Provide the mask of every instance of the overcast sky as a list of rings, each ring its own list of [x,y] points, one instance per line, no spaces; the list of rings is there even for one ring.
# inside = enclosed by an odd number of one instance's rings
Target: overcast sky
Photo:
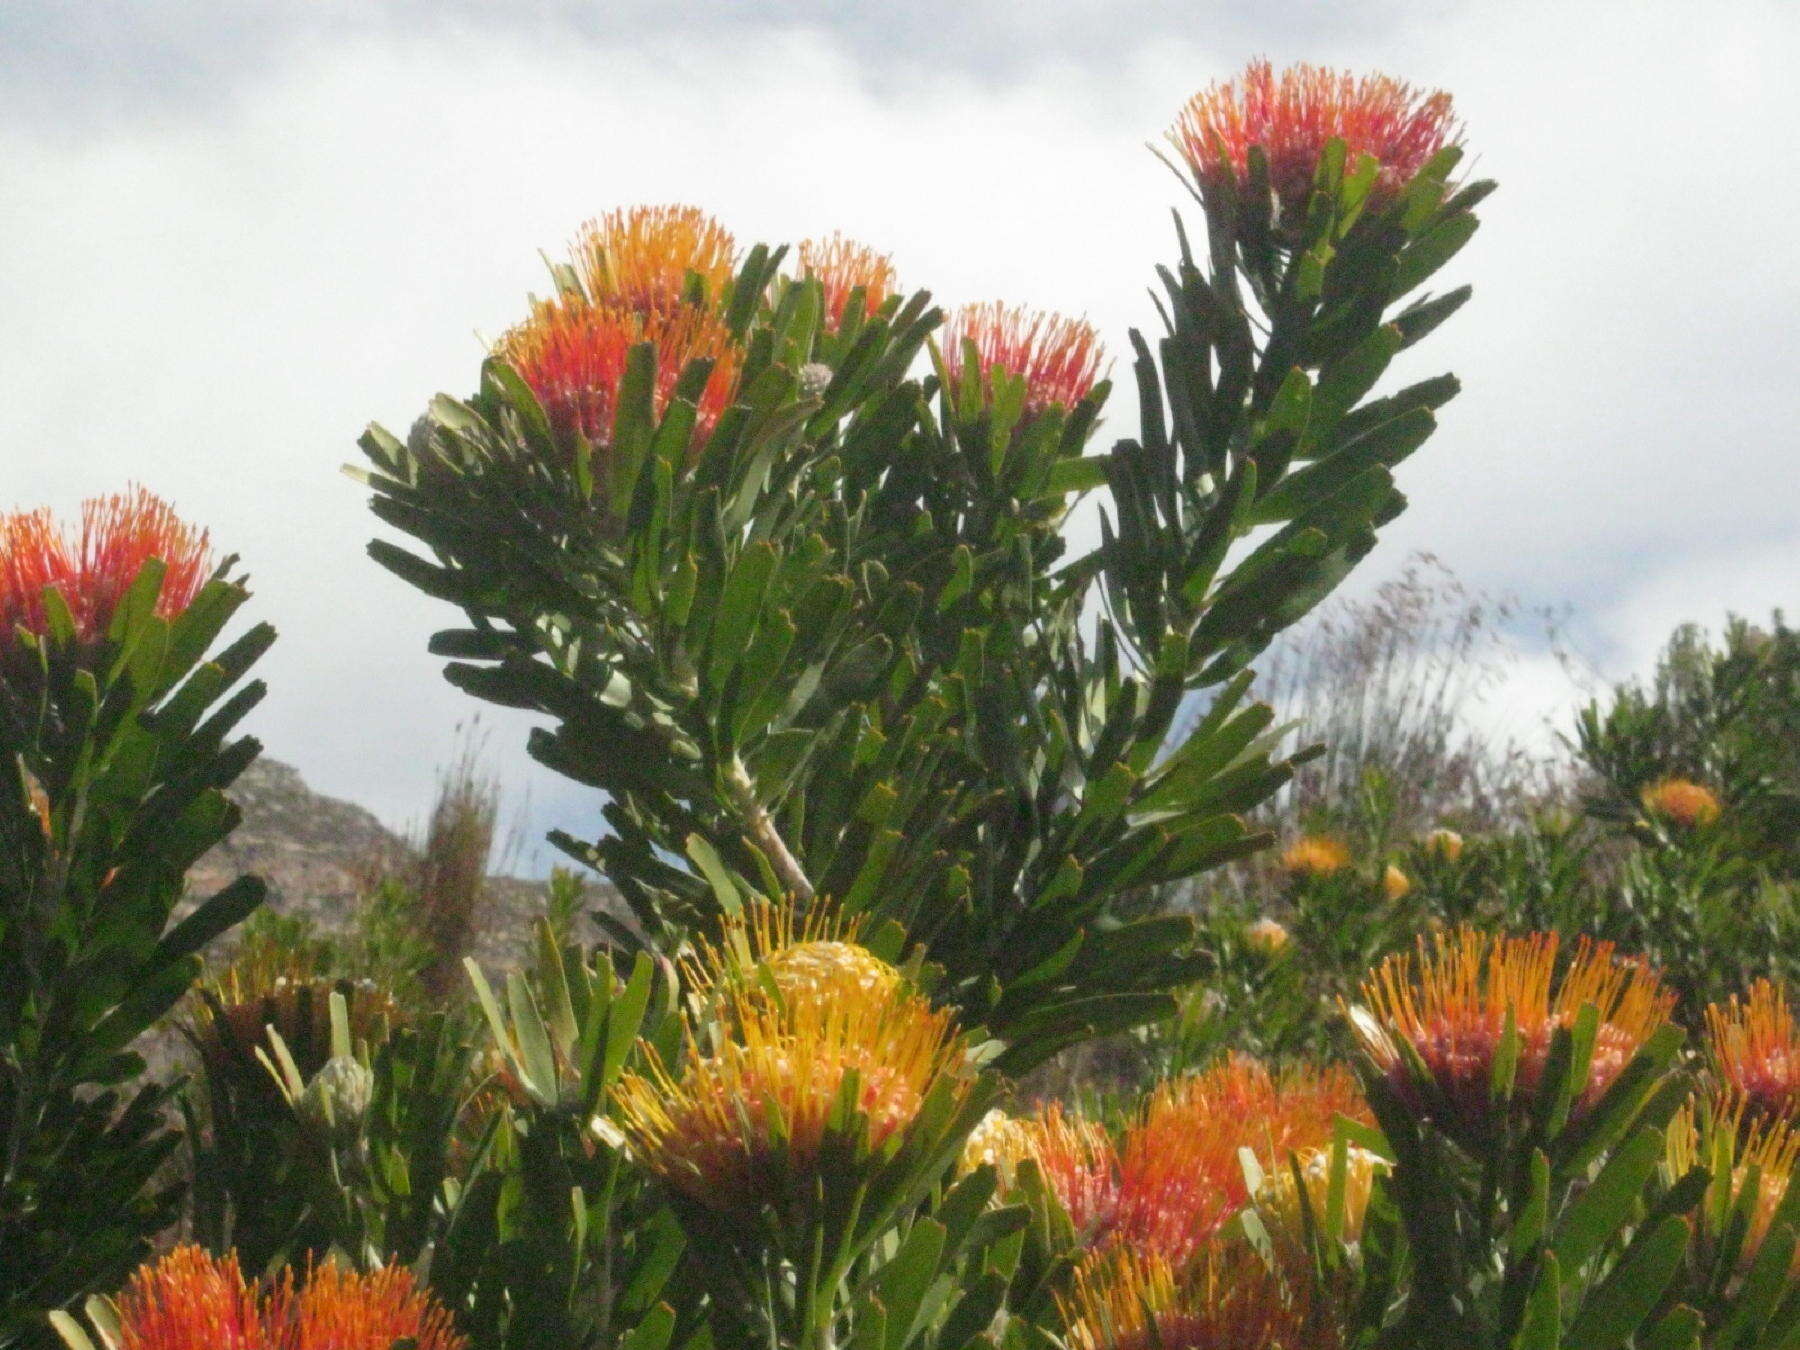
[[[644,0],[539,5],[8,0],[0,15],[0,506],[75,503],[136,478],[244,555],[261,614],[283,632],[262,670],[273,691],[254,728],[320,789],[363,802],[396,825],[418,821],[470,703],[442,682],[424,640],[454,617],[366,562],[371,521],[358,486],[337,472],[369,419],[402,432],[432,392],[470,389],[483,347],[543,284],[538,249],[558,249],[583,219],[622,204],[684,200],[710,207],[745,240],[785,241],[838,228],[893,252],[904,280],[950,303],[999,297],[1088,314],[1121,352],[1155,262],[1169,257],[1174,182],[1145,149],[1193,91],[1259,55],[1379,69],[1454,92],[1480,172],[1503,185],[1448,281],[1474,281],[1477,298],[1418,355],[1465,381],[1428,450],[1401,471],[1413,505],[1357,579],[1371,585],[1428,548],[1470,584],[1572,609],[1574,639],[1607,676],[1640,672],[1675,622],[1800,607],[1800,342],[1798,12],[1794,4],[1354,4],[946,0],[900,5]],[[593,803],[524,760],[518,723],[500,720],[491,737],[513,791],[532,796],[534,821],[593,831]],[[1545,659],[1527,663],[1496,716],[1531,723],[1568,701],[1567,683]]]

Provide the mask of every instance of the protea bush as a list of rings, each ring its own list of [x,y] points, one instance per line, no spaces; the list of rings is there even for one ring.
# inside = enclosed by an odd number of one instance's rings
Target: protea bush
[[[1190,196],[1155,298],[1158,327],[1109,351],[1093,324],[1013,297],[961,296],[947,314],[874,244],[822,232],[797,246],[746,242],[698,206],[619,207],[583,226],[459,396],[440,395],[405,435],[365,434],[377,563],[457,612],[430,644],[458,689],[534,715],[530,753],[593,792],[605,828],[554,842],[618,889],[593,949],[548,921],[522,970],[466,969],[467,995],[407,1002],[258,938],[198,983],[200,954],[261,898],[245,880],[171,924],[186,869],[234,823],[223,792],[256,749],[229,734],[261,689],[230,691],[269,640],[261,628],[206,656],[244,592],[201,534],[143,492],[91,504],[72,530],[32,510],[0,519],[0,952],[0,1342],[134,1350],[1048,1350],[1773,1349],[1800,1339],[1793,1026],[1780,980],[1697,981],[1671,906],[1588,927],[1559,902],[1567,827],[1520,842],[1414,822],[1400,839],[1326,819],[1271,823],[1304,750],[1251,694],[1254,661],[1347,577],[1406,503],[1397,478],[1459,386],[1449,375],[1399,385],[1389,372],[1471,295],[1424,288],[1471,237],[1490,184],[1461,177],[1463,133],[1448,96],[1377,75],[1259,64],[1198,94],[1168,132],[1169,160]],[[1737,840],[1779,860],[1780,764],[1749,734],[1718,756],[1625,708],[1586,719],[1585,744],[1608,768],[1606,867],[1629,893],[1713,866]],[[1170,1048],[1154,1081],[1045,1097],[1073,1048],[1156,1044]],[[191,1084],[132,1088],[135,1037],[177,1006],[199,1069]],[[1266,848],[1267,893],[1196,916],[1166,903]],[[1108,408],[1115,368],[1136,386],[1136,421]],[[1099,538],[1068,525],[1088,500]]]

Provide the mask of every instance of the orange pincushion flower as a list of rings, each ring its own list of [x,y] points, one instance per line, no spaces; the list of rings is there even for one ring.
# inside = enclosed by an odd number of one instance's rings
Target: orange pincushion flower
[[[1721,814],[1721,805],[1717,796],[1705,786],[1684,778],[1668,777],[1645,787],[1639,795],[1644,807],[1651,815],[1684,828],[1695,828],[1713,824]]]
[[[1291,1290],[1247,1243],[1212,1244],[1183,1266],[1159,1254],[1123,1246],[1092,1257],[1077,1268],[1068,1297],[1059,1299],[1073,1350],[1334,1350],[1342,1344],[1342,1327],[1299,1290]]]
[[[1352,172],[1362,155],[1372,155],[1380,166],[1372,196],[1389,198],[1414,177],[1434,155],[1457,139],[1458,129],[1448,92],[1425,93],[1385,75],[1358,76],[1301,62],[1277,73],[1267,60],[1253,61],[1237,80],[1216,83],[1194,96],[1167,136],[1197,182],[1224,180],[1247,186],[1249,149],[1259,146],[1267,157],[1270,184],[1284,219],[1295,220],[1305,211],[1322,152],[1332,138],[1344,141],[1346,173]]]
[[[653,343],[656,356],[655,413],[663,416],[684,368],[695,359],[711,360],[713,369],[697,403],[696,445],[708,435],[734,394],[741,353],[722,321],[693,306],[646,312],[615,305],[595,306],[564,300],[538,303],[531,318],[504,336],[496,348],[533,390],[560,439],[571,443],[577,434],[600,446],[609,442],[630,350],[643,342]]]
[[[585,225],[573,248],[576,270],[589,300],[597,307],[616,306],[643,311],[666,310],[681,306],[689,274],[697,274],[703,282],[707,300],[715,303],[736,269],[735,239],[719,222],[696,206],[637,206],[614,211]]]
[[[208,533],[184,523],[162,499],[139,487],[126,492],[84,501],[78,535],[72,540],[57,530],[47,510],[0,515],[0,648],[9,643],[16,625],[42,635],[46,630],[43,591],[53,585],[68,605],[80,641],[93,642],[105,637],[120,602],[146,563],[154,558],[165,564],[165,572],[154,612],[170,619],[187,609],[213,570]]]
[[[303,1287],[296,1294],[287,1278],[277,1286],[269,1302],[270,1345],[277,1350],[384,1350],[407,1341],[417,1350],[462,1350],[467,1341],[457,1334],[448,1312],[416,1284],[410,1271],[400,1266],[388,1266],[365,1275],[332,1263],[312,1268]]]
[[[890,256],[835,233],[824,239],[808,239],[799,245],[801,275],[817,279],[823,288],[827,325],[831,330],[837,330],[854,292],[861,288],[863,318],[874,314],[897,288],[897,275]]]
[[[1781,987],[1766,979],[1755,980],[1742,1001],[1735,994],[1724,1005],[1710,1004],[1705,1014],[1711,1060],[1718,1077],[1727,1088],[1739,1095],[1752,1115],[1791,1118],[1800,1106],[1800,1035]]]
[[[244,1279],[235,1254],[216,1259],[195,1245],[182,1245],[159,1260],[138,1268],[116,1302],[119,1350],[268,1350],[269,1343],[257,1293]]]
[[[1089,1241],[1104,1233],[1111,1221],[1118,1190],[1118,1155],[1110,1137],[1100,1123],[1065,1113],[1059,1103],[1053,1103],[1030,1117],[1012,1117],[992,1110],[970,1135],[961,1158],[964,1171],[986,1163],[995,1166],[1003,1189],[1012,1185],[1020,1162],[1033,1160],[1067,1214],[1076,1233]]]
[[[1339,1115],[1366,1121],[1369,1113],[1352,1076],[1340,1066],[1276,1076],[1257,1060],[1235,1055],[1204,1074],[1159,1085],[1123,1141],[1115,1232],[1121,1241],[1147,1247],[1178,1262],[1210,1238],[1250,1200],[1239,1153],[1248,1147],[1266,1172],[1286,1165],[1287,1155],[1328,1146]]]
[[[1103,351],[1096,329],[1084,320],[991,302],[963,307],[946,327],[941,348],[950,391],[954,397],[963,381],[966,342],[974,345],[983,401],[991,401],[994,373],[999,369],[1025,382],[1024,415],[1035,416],[1053,405],[1070,409],[1090,394],[1100,379]]]
[[[365,1276],[332,1264],[312,1269],[303,1287],[296,1291],[290,1268],[272,1287],[245,1280],[235,1254],[215,1259],[196,1246],[183,1245],[156,1261],[139,1268],[117,1300],[118,1350],[386,1350],[404,1340],[419,1350],[463,1350],[467,1341],[456,1333],[448,1312],[423,1290],[404,1267],[388,1266]]]
[[[1339,840],[1328,836],[1303,836],[1288,847],[1281,856],[1281,865],[1286,871],[1298,876],[1327,876],[1349,867],[1352,860],[1348,847]]]
[[[1553,933],[1497,938],[1466,928],[1420,940],[1416,951],[1388,956],[1361,986],[1365,1007],[1350,1010],[1353,1027],[1374,1062],[1413,1109],[1426,1113],[1434,1109],[1414,1077],[1413,1054],[1450,1117],[1441,1124],[1480,1136],[1491,1121],[1492,1076],[1509,1015],[1519,1036],[1514,1086],[1529,1095],[1539,1087],[1554,1031],[1570,1024],[1583,1006],[1594,1005],[1600,1020],[1586,1081],[1575,1095],[1574,1110],[1591,1108],[1653,1032],[1669,1019],[1675,996],[1645,964],[1615,957],[1612,944],[1583,938],[1560,981],[1554,974],[1560,939]]]
[[[759,944],[792,931],[790,919],[764,917],[728,929],[723,948],[703,950],[692,981],[701,1007],[690,1022],[680,1063],[672,1070],[646,1045],[647,1073],[626,1073],[613,1093],[623,1134],[643,1163],[675,1189],[718,1211],[743,1212],[780,1199],[794,1180],[810,1193],[813,1175],[827,1142],[836,1105],[853,1075],[856,1105],[866,1124],[866,1148],[877,1154],[898,1150],[928,1096],[943,1082],[959,1095],[969,1089],[951,1010],[937,1010],[905,980],[861,947],[807,935],[798,948],[769,950]],[[781,997],[768,997],[771,980]]]

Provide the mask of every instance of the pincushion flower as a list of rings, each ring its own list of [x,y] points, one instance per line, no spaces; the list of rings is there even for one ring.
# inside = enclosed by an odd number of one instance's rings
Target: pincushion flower
[[[659,418],[666,413],[680,376],[692,361],[711,361],[711,372],[696,404],[695,446],[704,441],[731,400],[741,362],[740,348],[722,322],[709,312],[690,306],[644,311],[617,304],[589,305],[574,299],[539,302],[529,320],[505,334],[496,349],[533,391],[559,440],[572,446],[578,436],[599,447],[610,445],[629,354],[638,344],[651,343],[655,354],[654,412]]]
[[[826,326],[834,332],[841,326],[846,308],[857,291],[861,290],[860,317],[872,316],[897,289],[897,275],[890,256],[835,233],[826,238],[804,240],[798,249],[801,275],[819,281],[824,295]]]
[[[1390,863],[1385,867],[1382,878],[1382,889],[1385,898],[1391,902],[1396,902],[1404,898],[1412,890],[1412,882],[1405,872],[1397,866]]]
[[[1379,205],[1409,183],[1433,156],[1459,138],[1450,95],[1442,91],[1426,92],[1382,74],[1362,76],[1301,62],[1277,72],[1267,60],[1257,60],[1233,81],[1216,82],[1193,97],[1166,136],[1198,185],[1224,181],[1243,191],[1250,186],[1250,149],[1259,146],[1267,161],[1269,183],[1281,222],[1292,225],[1303,219],[1325,147],[1334,138],[1344,143],[1346,177],[1364,156],[1373,156],[1379,167],[1370,198]]]
[[[1291,1163],[1285,1162],[1269,1171],[1255,1201],[1272,1232],[1289,1244],[1299,1245],[1306,1230],[1300,1191],[1305,1191],[1305,1210],[1310,1212],[1315,1223],[1325,1223],[1329,1206],[1334,1148],[1320,1147],[1293,1154]],[[1344,1150],[1341,1226],[1339,1236],[1346,1243],[1359,1242],[1375,1180],[1389,1170],[1387,1162],[1367,1149],[1349,1145]]]
[[[1708,788],[1696,782],[1681,777],[1668,777],[1642,788],[1640,799],[1645,809],[1653,817],[1686,829],[1691,829],[1713,824],[1721,815],[1721,805],[1717,796]]]
[[[260,1296],[245,1280],[234,1253],[217,1259],[195,1245],[182,1245],[157,1261],[139,1267],[116,1300],[119,1350],[270,1350]]]
[[[971,1083],[951,1011],[936,1009],[904,979],[873,978],[873,954],[829,950],[841,944],[827,942],[797,959],[790,950],[752,951],[747,965],[741,952],[714,961],[699,1014],[691,1018],[682,1055],[671,1067],[646,1045],[646,1072],[625,1074],[613,1093],[622,1134],[641,1162],[677,1191],[715,1211],[740,1214],[810,1194],[827,1146],[841,1145],[870,1158],[892,1156],[909,1143],[911,1128],[928,1098],[940,1089],[961,1101]],[[858,1118],[845,1137],[833,1119],[846,1092]],[[775,983],[779,996],[772,998],[763,974]]]
[[[269,1031],[279,1034],[303,1079],[315,1078],[331,1058],[330,995],[337,992],[344,1000],[352,1041],[378,1041],[384,1028],[399,1018],[399,1008],[390,995],[371,982],[327,978],[307,951],[271,942],[250,942],[229,966],[205,978],[197,988],[182,1028],[215,1083],[230,1079],[248,1093],[279,1100],[279,1088],[256,1054],[270,1051]]]
[[[73,536],[57,527],[48,510],[26,511],[0,516],[0,652],[14,641],[18,627],[41,636],[49,630],[43,593],[54,587],[68,608],[79,643],[88,644],[105,639],[121,601],[146,563],[155,558],[166,568],[154,609],[159,618],[172,619],[187,609],[214,570],[208,533],[182,521],[165,501],[140,487],[83,502],[79,529]]]
[[[1276,919],[1265,916],[1246,926],[1245,943],[1252,949],[1266,955],[1274,955],[1285,949],[1291,941],[1291,935],[1288,929]]]
[[[735,238],[716,220],[698,207],[684,205],[640,206],[614,211],[583,226],[573,248],[574,266],[588,300],[598,307],[619,307],[641,311],[667,311],[683,305],[691,276],[699,278],[707,303],[715,303],[737,269]]]
[[[1768,979],[1755,980],[1741,1000],[1734,994],[1725,1004],[1710,1004],[1705,1013],[1709,1057],[1719,1081],[1742,1100],[1748,1113],[1754,1117],[1793,1118],[1800,1113],[1800,1034],[1789,1008],[1784,990]]]
[[[1071,409],[1092,392],[1102,376],[1103,352],[1096,329],[1085,320],[991,302],[963,307],[953,316],[942,335],[941,348],[947,384],[952,398],[960,398],[971,345],[974,353],[974,371],[983,405],[993,404],[995,378],[1001,373],[1024,382],[1024,417],[1034,417],[1053,407]]]
[[[1578,1114],[1595,1104],[1646,1040],[1670,1017],[1675,996],[1645,964],[1616,957],[1612,944],[1582,939],[1565,973],[1556,977],[1559,937],[1552,932],[1500,938],[1464,928],[1420,940],[1414,952],[1391,955],[1362,983],[1363,1006],[1349,1010],[1352,1027],[1373,1061],[1410,1109],[1439,1118],[1440,1124],[1463,1139],[1485,1138],[1496,1118],[1494,1071],[1510,1017],[1517,1035],[1517,1058],[1507,1096],[1534,1094],[1540,1085],[1554,1032],[1570,1025],[1583,1006],[1594,1005],[1600,1021],[1585,1080],[1578,1085],[1571,1108]]]
[[[1045,1182],[1067,1214],[1077,1235],[1090,1243],[1106,1233],[1112,1221],[1118,1193],[1118,1155],[1110,1137],[1100,1123],[1065,1112],[1059,1103],[1053,1103],[1030,1116],[1013,1117],[999,1111],[989,1112],[965,1142],[961,1165],[964,1172],[984,1164],[995,1166],[1002,1190],[1012,1187],[1020,1164],[1028,1159],[1036,1164]]]
[[[1331,1142],[1339,1115],[1365,1121],[1368,1110],[1351,1075],[1339,1066],[1276,1075],[1255,1059],[1234,1055],[1208,1072],[1159,1085],[1125,1136],[1121,1151],[1119,1194],[1114,1232],[1119,1241],[1153,1250],[1178,1263],[1211,1237],[1251,1199],[1239,1151],[1250,1149],[1265,1173],[1286,1166],[1289,1154],[1323,1148]]]
[[[245,1280],[234,1253],[217,1259],[196,1246],[186,1244],[139,1268],[115,1302],[118,1350],[387,1350],[403,1341],[418,1350],[463,1350],[467,1343],[455,1330],[449,1313],[421,1288],[404,1267],[389,1266],[364,1275],[330,1263],[313,1268],[297,1288],[291,1268],[270,1284]]]
[[[1310,835],[1299,838],[1282,853],[1280,861],[1283,868],[1293,875],[1319,877],[1330,875],[1350,866],[1352,859],[1348,847],[1339,840],[1328,836]]]
[[[1161,1254],[1122,1246],[1091,1258],[1077,1267],[1069,1294],[1060,1300],[1072,1350],[1335,1350],[1342,1342],[1342,1324],[1298,1289],[1290,1288],[1252,1247],[1239,1243],[1209,1245],[1188,1263],[1173,1263]]]
[[[1698,1165],[1710,1173],[1706,1197],[1696,1209],[1703,1241],[1718,1242],[1721,1216],[1735,1216],[1741,1203],[1748,1218],[1738,1256],[1739,1270],[1748,1270],[1769,1234],[1776,1213],[1785,1198],[1800,1159],[1800,1132],[1788,1120],[1746,1118],[1743,1101],[1727,1094],[1685,1105],[1668,1127],[1663,1168],[1666,1181],[1671,1185]],[[1800,1276],[1800,1251],[1795,1254],[1788,1277]],[[1749,1198],[1744,1195],[1749,1186],[1757,1188]]]
[[[1448,862],[1456,862],[1461,856],[1465,846],[1465,841],[1459,833],[1449,828],[1440,827],[1428,832],[1423,841],[1424,850],[1430,855]]]
[[[456,1333],[450,1314],[416,1283],[410,1271],[392,1264],[365,1275],[332,1263],[313,1268],[297,1293],[286,1278],[272,1290],[267,1311],[271,1350],[386,1350],[407,1343],[415,1350],[462,1350],[467,1341]]]
[[[738,1001],[759,1001],[772,996],[790,1010],[800,1001],[827,1007],[842,998],[888,998],[910,988],[904,973],[863,946],[859,923],[816,905],[799,918],[792,907],[759,900],[724,920],[719,942],[701,937],[682,959],[682,974],[702,1017],[727,1016]]]

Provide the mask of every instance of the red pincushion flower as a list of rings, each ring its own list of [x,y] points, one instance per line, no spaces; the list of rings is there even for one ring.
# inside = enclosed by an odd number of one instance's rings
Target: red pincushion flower
[[[896,289],[897,279],[891,257],[835,233],[828,238],[803,241],[799,247],[801,274],[818,280],[823,288],[828,328],[834,330],[839,327],[853,292],[861,287],[863,316],[873,315]]]
[[[1252,62],[1237,80],[1216,83],[1193,97],[1167,136],[1198,183],[1227,178],[1241,187],[1248,182],[1248,151],[1258,145],[1267,157],[1270,182],[1284,219],[1303,214],[1323,149],[1333,138],[1344,141],[1348,174],[1363,155],[1372,155],[1380,166],[1374,196],[1389,197],[1412,179],[1432,156],[1458,138],[1450,94],[1440,91],[1427,93],[1384,75],[1361,76],[1300,62],[1277,73],[1266,59]]]
[[[78,537],[73,540],[57,530],[47,510],[0,515],[0,648],[8,644],[16,626],[41,635],[47,630],[43,599],[45,589],[54,585],[69,608],[80,640],[90,642],[106,636],[119,603],[147,561],[155,557],[166,569],[155,609],[162,618],[172,618],[186,609],[211,574],[213,563],[207,532],[184,523],[164,501],[140,487],[127,492],[84,501]]]
[[[1323,1148],[1331,1142],[1338,1115],[1367,1121],[1368,1110],[1351,1075],[1339,1066],[1277,1077],[1257,1060],[1235,1055],[1207,1073],[1160,1085],[1123,1141],[1115,1234],[1124,1242],[1151,1250],[1178,1264],[1219,1231],[1250,1199],[1239,1153],[1248,1147],[1266,1171],[1286,1166],[1290,1153]]]
[[[993,373],[999,369],[1026,381],[1025,414],[1033,417],[1052,405],[1070,409],[1089,394],[1100,379],[1103,350],[1096,331],[1088,321],[990,302],[963,307],[947,326],[942,343],[944,366],[953,398],[960,387],[965,358],[964,342],[974,343],[983,398],[991,401]]]
[[[540,303],[530,320],[506,334],[497,348],[536,394],[559,437],[572,442],[576,432],[600,446],[610,442],[620,386],[631,349],[644,341],[654,344],[656,355],[655,411],[661,417],[686,366],[695,359],[712,359],[713,369],[697,405],[696,444],[708,435],[733,395],[740,361],[739,348],[721,321],[692,305],[652,312],[563,301]]]

